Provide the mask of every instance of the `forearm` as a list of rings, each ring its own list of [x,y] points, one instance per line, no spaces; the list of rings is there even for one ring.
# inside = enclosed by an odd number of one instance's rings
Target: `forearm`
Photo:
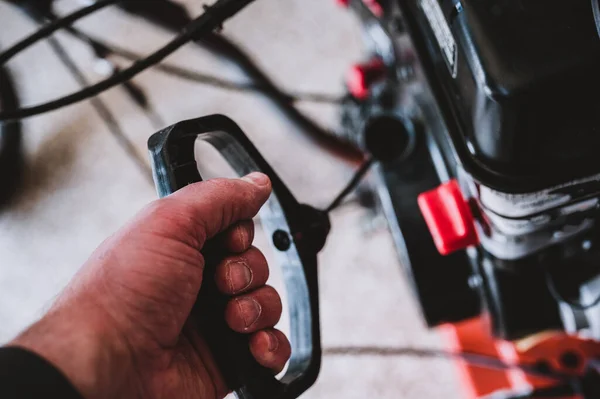
[[[127,376],[123,374],[122,370],[130,370],[126,347],[106,323],[106,318],[100,317],[98,309],[91,305],[86,306],[80,302],[76,308],[59,308],[52,311],[10,343],[9,347],[23,348],[38,355],[54,366],[64,374],[82,396],[88,399],[119,398],[127,381]],[[80,313],[85,312],[84,318],[74,312]]]

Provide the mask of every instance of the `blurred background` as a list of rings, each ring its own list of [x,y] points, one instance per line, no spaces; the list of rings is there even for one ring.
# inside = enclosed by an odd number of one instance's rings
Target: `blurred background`
[[[152,69],[132,80],[148,99],[144,110],[122,86],[99,95],[100,102],[89,101],[23,121],[25,169],[18,193],[0,212],[0,344],[6,343],[43,313],[97,245],[157,196],[148,175],[149,165],[145,144],[149,136],[160,128],[182,120],[215,113],[226,114],[239,124],[301,202],[324,208],[353,175],[356,166],[325,151],[275,108],[263,95],[249,92],[230,91],[196,83]],[[426,330],[399,263],[384,219],[352,199],[332,214],[332,231],[320,258],[321,319],[324,354],[322,372],[316,385],[306,394],[306,398],[460,398],[457,373],[447,360],[374,353],[359,356],[344,354],[343,348],[377,347],[392,350],[406,348],[439,348],[442,344],[439,334]],[[333,0],[258,0],[225,25],[222,34],[244,48],[280,87],[290,92],[326,94],[334,98],[344,96],[343,78],[348,67],[362,57],[360,29],[352,14],[337,6]],[[81,77],[77,79],[46,41],[15,58],[9,65],[22,105],[36,104],[80,89]],[[146,55],[167,42],[172,34],[113,7],[100,11],[75,26],[104,41]],[[167,59],[167,63],[240,83],[248,81],[234,65],[190,44]],[[65,32],[54,37],[90,83],[106,77],[107,65],[99,61],[88,46]],[[39,27],[11,4],[0,0],[0,48],[6,48]],[[330,131],[338,128],[338,106],[330,104],[299,101],[297,107]],[[84,5],[87,1],[57,0],[54,8],[61,15]],[[203,1],[182,1],[195,16],[202,11]],[[114,56],[115,65],[126,66],[128,61]]]

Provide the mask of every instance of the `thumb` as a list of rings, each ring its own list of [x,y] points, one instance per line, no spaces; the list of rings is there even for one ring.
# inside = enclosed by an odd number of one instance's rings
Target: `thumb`
[[[147,214],[142,216],[148,224],[154,224],[153,229],[172,238],[177,238],[198,249],[202,248],[207,240],[215,236],[237,222],[250,219],[257,215],[260,209],[268,199],[271,192],[271,183],[268,177],[262,173],[254,172],[240,179],[216,179],[190,185],[154,203]]]

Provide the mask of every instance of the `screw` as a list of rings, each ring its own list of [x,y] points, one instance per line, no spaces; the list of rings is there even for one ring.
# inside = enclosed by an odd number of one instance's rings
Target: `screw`
[[[273,234],[272,238],[274,246],[279,250],[283,252],[287,251],[291,246],[291,239],[287,232],[286,232],[282,230],[276,230]]]
[[[471,289],[477,289],[481,286],[483,282],[481,276],[477,275],[471,275],[468,280],[468,284]]]

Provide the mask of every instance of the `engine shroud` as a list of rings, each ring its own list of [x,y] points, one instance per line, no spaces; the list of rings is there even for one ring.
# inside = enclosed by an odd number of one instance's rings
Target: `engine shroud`
[[[492,2],[485,0],[402,0],[397,3],[402,10],[420,58],[445,119],[458,155],[467,171],[480,183],[504,192],[530,192],[596,174],[600,172],[600,98],[600,40],[590,0],[500,0]]]
[[[362,134],[361,120],[377,117],[382,111],[396,115],[399,120],[410,119],[415,131],[416,142],[411,157],[381,164],[378,168],[380,198],[402,261],[412,279],[425,318],[430,326],[464,320],[486,312],[490,317],[494,336],[513,340],[548,330],[560,329],[573,333],[587,329],[600,339],[600,323],[592,316],[599,308],[581,310],[568,306],[553,293],[547,282],[548,270],[554,275],[561,295],[571,300],[582,300],[584,292],[597,292],[590,287],[599,284],[600,237],[599,232],[600,200],[600,95],[600,40],[590,0],[522,0],[381,0],[388,7],[382,22],[394,45],[381,42],[381,32],[370,32],[371,25],[365,24],[367,33],[371,33],[373,55],[383,59],[390,70],[398,69],[388,80],[374,87],[369,98],[347,112],[349,131]],[[417,205],[417,195],[455,178],[473,210],[481,244],[445,257],[438,254]],[[402,28],[395,25],[396,10],[401,11]],[[396,99],[387,105],[390,96]]]

